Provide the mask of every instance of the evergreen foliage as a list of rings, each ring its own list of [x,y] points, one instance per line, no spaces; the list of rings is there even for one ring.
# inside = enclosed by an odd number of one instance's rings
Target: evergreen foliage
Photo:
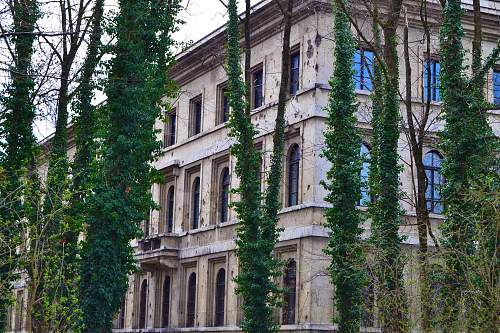
[[[327,181],[323,184],[329,193],[324,200],[331,203],[332,207],[326,209],[326,225],[330,230],[330,236],[325,253],[331,257],[331,262],[329,268],[332,282],[335,287],[335,303],[339,316],[333,320],[339,323],[339,332],[351,333],[360,331],[360,321],[362,310],[362,301],[361,290],[366,283],[364,268],[365,261],[361,237],[362,231],[360,214],[356,207],[357,202],[360,198],[360,181],[361,161],[359,152],[361,143],[361,139],[356,127],[357,100],[354,89],[352,61],[355,52],[352,34],[350,28],[348,14],[342,11],[334,1],[334,20],[335,46],[334,55],[335,61],[333,74],[330,80],[330,87],[327,123],[327,129],[325,133],[325,148],[322,153],[332,165],[327,174]],[[339,0],[347,6],[347,0]]]
[[[15,272],[19,267],[16,254],[13,250],[20,244],[22,237],[21,220],[30,214],[29,200],[22,200],[29,193],[24,186],[37,178],[34,170],[37,151],[37,144],[32,128],[35,115],[35,109],[31,101],[35,83],[33,79],[31,66],[32,62],[34,36],[32,33],[39,15],[38,1],[30,0],[13,2],[10,8],[13,20],[12,30],[14,34],[12,38],[13,62],[10,69],[10,82],[1,100],[6,112],[2,112],[0,140],[2,156],[0,156],[2,185],[0,189],[0,196],[2,200],[0,207],[0,255],[3,259],[0,264],[0,330],[5,327],[7,308],[10,303],[12,283],[16,277]]]
[[[154,121],[161,116],[161,100],[163,96],[172,97],[174,86],[168,76],[168,70],[173,61],[171,34],[175,31],[178,21],[176,17],[179,10],[179,1],[135,0],[120,0],[118,13],[112,33],[118,38],[112,49],[113,58],[110,62],[106,92],[108,99],[107,105],[106,128],[96,184],[89,205],[87,233],[82,251],[81,274],[81,305],[83,313],[83,332],[96,333],[111,332],[113,318],[120,306],[128,286],[128,277],[136,268],[130,241],[141,236],[139,224],[147,219],[152,203],[149,188],[158,178],[151,164],[159,152],[160,144],[155,138]]]
[[[279,263],[271,256],[277,236],[275,225],[275,219],[265,218],[261,205],[260,178],[260,155],[255,149],[253,140],[256,131],[251,121],[250,114],[245,111],[248,103],[245,99],[246,92],[240,65],[240,54],[237,6],[237,0],[230,0],[228,4],[229,20],[227,30],[226,71],[228,75],[228,87],[231,112],[229,123],[230,135],[235,141],[231,148],[232,155],[236,157],[235,171],[240,180],[240,186],[234,191],[240,195],[240,201],[233,204],[238,217],[239,223],[237,231],[237,253],[240,265],[240,271],[235,280],[238,285],[236,292],[243,297],[242,309],[244,316],[241,327],[244,332],[260,333],[275,332],[277,328],[273,321],[273,307],[278,301],[279,290],[273,279],[279,275]]]
[[[476,217],[481,208],[481,204],[474,200],[467,200],[466,195],[472,187],[484,183],[493,165],[495,153],[498,149],[498,145],[492,138],[492,131],[488,124],[483,91],[484,78],[478,69],[480,60],[476,54],[473,60],[474,75],[469,81],[464,74],[464,49],[461,43],[464,33],[461,21],[462,12],[460,0],[448,0],[443,11],[443,22],[440,31],[441,75],[441,89],[443,100],[443,117],[445,124],[441,137],[441,147],[445,156],[442,166],[442,171],[446,181],[442,190],[444,199],[446,220],[441,226],[445,260],[445,281],[442,295],[445,303],[444,320],[447,324],[443,328],[446,333],[462,329],[464,323],[460,318],[461,305],[472,306],[469,294],[463,292],[467,288],[469,269],[465,264],[478,250]],[[498,56],[498,47],[492,54],[494,58]],[[495,273],[498,278],[498,268]]]
[[[370,168],[370,185],[374,200],[370,207],[371,227],[371,240],[374,250],[374,271],[379,288],[378,294],[379,320],[384,332],[404,332],[408,330],[407,309],[403,278],[404,257],[401,252],[401,243],[402,239],[399,235],[399,227],[401,223],[401,209],[399,205],[399,175],[401,168],[398,164],[399,156],[397,151],[399,135],[399,76],[396,29],[398,20],[394,20],[395,24],[385,24],[383,33],[385,41],[383,59],[384,63],[375,66],[375,93],[372,118],[372,125],[374,129],[374,140],[371,164],[376,164]],[[399,10],[391,8],[391,12],[394,17],[399,18]],[[383,78],[377,73],[384,72]],[[378,34],[378,28],[373,31]]]

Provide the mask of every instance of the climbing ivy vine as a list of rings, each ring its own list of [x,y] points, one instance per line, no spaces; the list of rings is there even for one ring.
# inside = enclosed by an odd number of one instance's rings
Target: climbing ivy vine
[[[357,121],[356,114],[358,105],[354,88],[352,62],[355,50],[347,13],[339,8],[338,4],[334,0],[334,32],[335,38],[334,61],[334,70],[330,82],[329,102],[326,110],[328,114],[326,122],[327,128],[325,132],[325,148],[321,154],[331,163],[331,167],[327,174],[327,181],[323,184],[328,192],[325,200],[333,205],[326,209],[326,226],[330,231],[330,235],[325,253],[331,257],[331,262],[329,268],[332,283],[335,287],[335,303],[338,314],[334,321],[339,323],[339,332],[351,333],[359,332],[363,301],[361,291],[366,282],[364,270],[365,262],[362,239],[361,216],[356,206],[360,196],[360,180],[361,162],[360,151],[361,139],[356,127]],[[343,2],[344,7],[348,5],[348,0],[338,0]]]

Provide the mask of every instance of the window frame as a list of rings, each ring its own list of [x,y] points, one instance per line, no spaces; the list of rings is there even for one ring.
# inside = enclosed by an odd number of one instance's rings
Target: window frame
[[[149,285],[148,280],[149,279],[145,278],[141,281],[139,292],[138,317],[138,327],[139,329],[143,329],[147,328],[147,317],[148,295],[148,291]]]
[[[165,213],[165,232],[170,233],[172,233],[174,229],[175,215],[175,185],[173,184],[167,184],[166,198]]]
[[[196,321],[196,313],[197,281],[197,273],[191,272],[188,277],[187,281],[186,290],[186,323],[185,327],[195,327]]]
[[[203,130],[203,95],[201,94],[191,99],[189,105],[190,105],[189,118],[189,137],[191,137],[200,134]],[[199,110],[196,108],[199,104]]]
[[[263,63],[261,63],[251,69],[251,109],[253,110],[263,106],[265,103],[264,84],[265,78],[263,66]],[[256,79],[255,76],[259,73],[261,74],[261,82],[258,86],[256,83]],[[259,96],[256,91],[257,87],[260,87],[260,103],[258,106],[257,100],[257,96]]]
[[[161,327],[164,328],[168,328],[170,324],[171,297],[172,283],[172,279],[170,275],[166,275],[163,279],[162,287],[161,312]],[[166,290],[167,278],[168,280],[168,293]]]
[[[165,148],[175,145],[176,141],[177,129],[177,113],[176,108],[171,108],[173,109],[165,114],[164,137],[163,139],[164,147]]]
[[[423,61],[423,69],[422,76],[423,80],[422,89],[422,99],[424,103],[429,102],[441,102],[440,76],[440,57],[433,55],[428,55]],[[431,97],[427,96],[427,76],[429,63],[432,65],[431,70],[431,87],[430,91]],[[436,72],[436,67],[437,69],[437,75]]]
[[[372,78],[370,74],[373,76],[373,62],[375,57],[375,53],[372,49],[365,47],[360,46],[356,48],[353,60],[353,67],[352,65],[354,71],[353,75],[353,79],[355,87],[355,90],[366,91],[373,91],[373,85]],[[371,63],[367,63],[367,57],[365,56],[365,52],[368,52],[372,54],[371,59]],[[357,68],[356,55],[359,54],[359,71]],[[359,75],[359,80],[357,79]]]
[[[190,193],[191,193],[190,204],[190,230],[196,230],[200,228],[201,203],[201,179],[199,175],[195,175],[192,182]]]
[[[286,174],[286,207],[294,206],[299,204],[300,186],[300,165],[302,154],[300,145],[297,143],[292,143],[288,150],[286,168],[287,173]],[[292,160],[292,154],[296,148],[297,150],[297,155],[296,159]],[[296,192],[292,192],[292,181],[296,186]],[[292,167],[296,168],[296,177],[291,173],[293,172]],[[295,193],[295,201],[293,196]]]
[[[284,266],[283,278],[282,280],[283,288],[288,288],[283,295],[283,305],[282,312],[281,321],[283,325],[292,325],[296,323],[296,312],[297,290],[297,261],[293,258],[289,258]],[[292,278],[293,280],[293,288],[292,285]]]
[[[362,159],[360,174],[360,197],[357,203],[358,206],[365,207],[369,205],[373,200],[370,194],[370,190],[368,182],[369,180],[369,172],[371,160],[371,146],[363,141],[360,147],[360,155]],[[368,157],[366,158],[363,157],[363,147],[365,147],[368,152],[364,155]],[[366,176],[363,175],[365,164],[367,167]],[[363,201],[366,197],[369,201]],[[366,192],[366,196],[362,195]]]
[[[500,106],[500,66],[498,66],[493,68],[492,77],[492,89],[493,99],[492,103],[495,105]]]
[[[295,96],[298,92],[300,88],[300,78],[301,60],[300,45],[299,45],[292,47],[290,51],[290,57],[289,80],[289,95],[291,96]],[[292,67],[294,66],[294,62],[293,61],[294,57],[298,57],[297,63],[297,67]],[[294,76],[294,72],[295,73],[297,74]],[[297,79],[295,80],[294,81],[294,77]]]
[[[216,121],[215,126],[220,125],[227,122],[229,120],[230,108],[229,100],[229,96],[227,96],[228,82],[226,81],[217,86],[217,94]]]
[[[439,198],[437,199],[433,196],[436,190],[436,186],[444,186],[444,178],[442,174],[442,168],[441,164],[443,160],[442,154],[436,150],[431,150],[424,154],[423,164],[424,166],[424,170],[426,177],[426,184],[425,193],[426,207],[428,212],[436,214],[443,214],[443,209],[444,209],[442,196],[441,189],[438,189],[439,193]],[[426,164],[425,159],[429,155],[437,156],[440,160],[440,166],[430,165]],[[439,184],[435,184],[434,180],[436,172],[442,182]],[[440,204],[440,210],[436,212],[436,204]],[[430,185],[430,190],[431,198],[428,197],[428,188]],[[428,172],[431,173],[431,181],[429,182]],[[428,206],[430,202],[430,207]]]
[[[219,176],[219,180],[218,185],[219,185],[217,202],[218,209],[218,213],[217,223],[225,223],[229,221],[229,208],[230,196],[231,176],[229,166],[222,167],[222,169]],[[225,181],[225,177],[227,174],[227,184]]]
[[[214,299],[214,319],[213,323],[215,327],[225,326],[225,318],[226,288],[227,290],[226,281],[226,270],[223,266],[217,270],[215,278]],[[222,280],[220,278],[221,271],[223,273]],[[221,288],[222,286],[222,292]]]

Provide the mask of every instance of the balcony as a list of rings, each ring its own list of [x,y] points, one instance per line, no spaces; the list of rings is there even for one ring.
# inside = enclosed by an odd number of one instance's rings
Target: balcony
[[[142,270],[147,271],[153,271],[164,270],[170,268],[178,268],[178,255],[179,239],[177,235],[169,233],[162,234],[152,235],[138,241],[138,252],[136,253],[136,257]]]

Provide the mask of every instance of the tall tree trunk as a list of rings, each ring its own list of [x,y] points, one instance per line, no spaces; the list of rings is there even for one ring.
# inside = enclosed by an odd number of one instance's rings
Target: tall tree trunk
[[[398,164],[399,156],[397,151],[399,135],[399,108],[400,104],[399,95],[399,73],[397,47],[397,28],[399,22],[402,0],[394,0],[390,2],[386,21],[383,25],[384,47],[385,78],[383,86],[384,106],[380,115],[380,131],[378,157],[378,175],[379,181],[375,212],[378,215],[373,226],[373,239],[377,248],[376,258],[377,272],[380,285],[380,315],[383,332],[404,332],[408,330],[406,300],[403,279],[403,271],[404,261],[401,252],[401,239],[398,232],[401,221],[400,216],[401,212],[399,204],[399,168]]]
[[[6,109],[2,120],[4,140],[1,144],[6,151],[0,164],[4,168],[6,185],[0,189],[2,198],[9,198],[6,207],[2,207],[0,214],[0,255],[2,259],[0,263],[0,328],[5,327],[7,310],[12,296],[12,283],[16,278],[15,271],[20,268],[14,249],[21,244],[21,239],[26,236],[20,224],[21,220],[29,217],[28,200],[22,200],[29,192],[31,180],[36,178],[36,172],[31,171],[35,161],[37,146],[36,141],[32,128],[35,115],[35,108],[31,102],[34,85],[31,69],[32,61],[35,24],[39,16],[37,0],[22,0],[12,2],[10,6],[13,23],[14,36],[12,40],[13,47],[9,48],[13,62],[10,74],[10,81],[6,94],[2,99]]]
[[[180,8],[179,1],[139,0],[122,0],[115,21],[116,43],[113,47],[109,73],[105,91],[107,96],[107,129],[103,139],[105,148],[99,161],[98,178],[89,204],[87,234],[82,249],[80,302],[83,315],[83,333],[110,333],[112,328],[112,321],[120,306],[127,289],[129,277],[136,269],[133,249],[130,245],[131,240],[141,236],[140,223],[148,219],[152,201],[150,190],[155,173],[152,164],[160,147],[154,129],[155,120],[161,116],[160,100],[164,97],[172,98],[175,92],[168,73],[174,58],[172,54],[172,34],[178,23],[176,16]]]
[[[410,59],[408,29],[408,24],[406,24],[404,30],[404,56],[406,76],[405,81],[405,88],[406,94],[405,99],[406,114],[410,147],[412,157],[416,171],[416,180],[417,186],[415,198],[416,214],[419,242],[419,250],[418,254],[419,264],[419,275],[421,328],[424,333],[430,332],[431,303],[430,294],[430,287],[428,281],[428,236],[429,214],[427,209],[425,193],[426,191],[426,176],[423,161],[423,140],[427,125],[427,120],[430,109],[430,98],[425,106],[424,117],[420,120],[419,127],[415,128],[414,116],[412,106],[412,73]],[[426,28],[426,38],[429,42],[430,36]],[[428,55],[431,44],[427,43]],[[426,85],[430,90],[430,82]],[[426,96],[430,96],[429,90]],[[427,79],[430,80],[429,74]]]
[[[334,5],[334,27],[335,41],[333,74],[330,80],[330,87],[329,100],[327,108],[328,116],[326,122],[324,157],[331,163],[331,167],[327,174],[327,182],[324,186],[328,192],[325,200],[331,203],[332,207],[326,209],[326,227],[330,230],[330,235],[325,253],[331,257],[329,269],[332,283],[335,287],[335,294],[334,298],[339,326],[338,331],[342,333],[356,333],[360,331],[360,326],[363,300],[362,295],[362,289],[366,284],[366,277],[364,272],[365,262],[362,239],[361,216],[356,206],[361,197],[360,192],[361,184],[360,175],[362,162],[360,156],[361,137],[356,127],[357,100],[352,77],[352,60],[355,53],[353,37],[350,29],[348,13],[341,9],[348,6],[348,0],[335,0]]]

